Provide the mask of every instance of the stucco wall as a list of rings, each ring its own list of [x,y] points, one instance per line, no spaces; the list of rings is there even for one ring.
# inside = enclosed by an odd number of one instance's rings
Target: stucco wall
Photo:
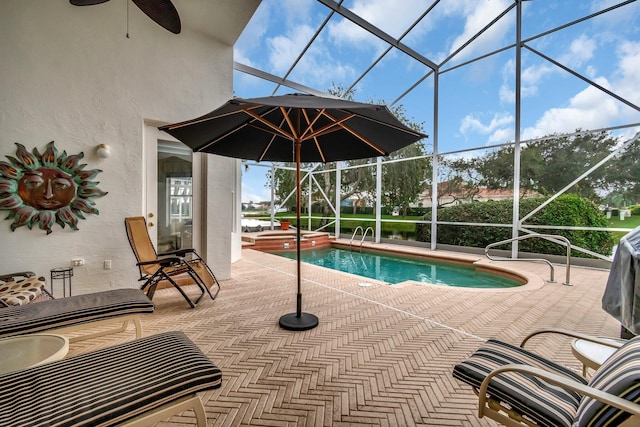
[[[55,141],[57,148],[71,154],[84,153],[88,169],[103,169],[95,180],[100,182],[99,188],[110,193],[104,197],[94,199],[101,214],[79,221],[79,231],[74,231],[54,225],[52,235],[41,230],[22,227],[12,233],[5,218],[7,211],[0,211],[0,272],[7,273],[22,270],[31,270],[48,277],[50,268],[70,265],[71,258],[82,257],[87,261],[83,267],[75,267],[73,281],[74,294],[123,287],[138,287],[138,273],[122,222],[126,216],[143,215],[143,131],[145,119],[169,123],[188,119],[210,111],[232,96],[232,47],[184,27],[181,34],[174,35],[155,24],[131,4],[129,12],[129,39],[126,35],[126,1],[112,1],[96,6],[74,7],[66,0],[31,1],[3,0],[0,4],[0,77],[0,160],[15,154],[15,142],[23,143],[30,152],[35,146],[42,152],[49,141]],[[232,240],[240,237],[231,234],[233,201],[228,192],[220,193],[219,188],[231,189],[238,166],[236,160],[208,156],[207,163],[218,165],[208,171],[206,178],[211,185],[207,191],[207,204],[216,206],[216,213],[206,215],[217,220],[208,222],[205,240],[208,248],[215,248],[215,258],[207,256],[220,279],[229,278]],[[112,146],[112,156],[107,159],[98,159],[94,149],[100,142]],[[112,259],[112,270],[102,269],[105,259]]]

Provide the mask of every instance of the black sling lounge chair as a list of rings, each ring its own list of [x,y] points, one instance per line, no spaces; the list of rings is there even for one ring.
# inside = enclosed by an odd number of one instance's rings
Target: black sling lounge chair
[[[140,281],[145,281],[140,289],[146,290],[148,298],[152,299],[158,285],[163,282],[169,283],[179,291],[191,308],[195,308],[196,305],[206,293],[214,300],[220,289],[219,283],[212,271],[199,254],[193,249],[181,249],[158,254],[155,249],[149,237],[145,217],[125,217],[125,225],[129,242],[137,260],[140,273]],[[195,301],[191,300],[179,284],[194,284],[200,289],[201,293]],[[211,287],[217,286],[215,294],[211,294]]]

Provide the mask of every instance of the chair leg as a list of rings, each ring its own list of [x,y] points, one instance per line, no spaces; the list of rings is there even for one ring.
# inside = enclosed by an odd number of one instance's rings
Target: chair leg
[[[200,256],[196,254],[196,260],[200,262],[202,266],[206,269],[209,275],[210,275],[214,282],[215,286],[217,286],[217,290],[216,290],[215,294],[212,294],[209,285],[208,287],[206,283],[203,283],[204,287],[204,288],[212,300],[215,300],[220,290],[220,285],[217,279],[212,271],[209,267]]]
[[[147,297],[152,300],[156,290],[158,283],[162,280],[167,280],[173,286],[177,289],[190,306],[190,307],[194,309],[199,299],[195,303],[191,301],[191,300],[181,287],[168,275],[160,268],[154,275],[149,278],[141,288],[143,291],[145,287],[149,286],[149,290],[147,292]]]
[[[209,273],[213,279],[214,283],[217,287],[215,294],[211,294],[211,290],[208,286],[204,286],[207,292],[211,299],[211,300],[215,300],[220,290],[220,285],[217,279],[209,267],[205,264],[204,264]]]
[[[169,276],[165,273],[163,273],[165,277],[180,293],[186,301],[187,301],[191,308],[195,308],[197,304],[201,297],[198,298],[195,302],[191,301],[191,300],[181,287]]]
[[[187,263],[186,262],[187,272],[201,292],[200,296],[196,299],[195,304],[198,304],[204,295],[207,288],[206,284],[202,279],[192,267]]]

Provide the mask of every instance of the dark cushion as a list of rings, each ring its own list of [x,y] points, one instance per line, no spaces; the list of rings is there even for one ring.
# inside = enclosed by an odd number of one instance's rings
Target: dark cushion
[[[34,304],[2,308],[0,312],[0,338],[12,336],[39,332],[131,314],[140,313],[153,313],[154,305],[142,290],[130,288],[131,289],[116,289],[100,292],[50,300]]]
[[[26,426],[45,425],[68,426],[105,426],[114,425],[167,403],[199,391],[221,387],[221,372],[183,332],[169,332],[155,335],[31,368],[0,375],[0,426]]]
[[[640,335],[629,341],[608,358],[605,362],[596,372],[590,381],[589,386],[640,404]],[[578,425],[582,427],[618,425],[628,418],[630,414],[585,396],[580,404],[577,415]]]
[[[495,400],[506,403],[519,413],[540,425],[552,427],[572,425],[581,396],[576,393],[559,388],[528,374],[512,372],[500,374],[492,378],[488,388],[489,395]],[[562,375],[572,380],[586,384],[586,380],[575,372],[519,347],[497,340],[489,340],[478,349],[470,358],[455,366],[453,373],[454,377],[478,389],[486,376],[494,369],[509,364],[522,364],[539,368]]]

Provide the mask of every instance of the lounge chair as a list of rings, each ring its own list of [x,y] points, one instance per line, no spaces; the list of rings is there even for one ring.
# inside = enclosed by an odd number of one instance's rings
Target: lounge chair
[[[146,426],[188,410],[194,410],[198,426],[206,427],[206,412],[196,393],[220,387],[222,373],[183,332],[169,332],[155,335],[33,367],[0,375],[0,426],[110,426],[115,425]]]
[[[607,358],[611,356],[618,348],[625,344],[629,340],[610,337],[599,337],[574,331],[558,328],[550,328],[535,331],[524,338],[520,345],[523,349],[527,342],[533,338],[545,334],[558,334],[573,338],[571,347],[573,355],[583,364],[582,376],[586,377],[588,373],[589,368],[597,370]]]
[[[600,367],[589,381],[572,370],[517,346],[496,340],[489,340],[467,359],[454,367],[453,376],[472,387],[479,397],[479,418],[486,416],[508,426],[602,426],[606,425],[627,426],[640,426],[640,344],[640,336],[630,340],[615,351]]]
[[[207,292],[213,301],[220,290],[220,285],[210,268],[198,253],[193,249],[181,249],[157,254],[148,233],[145,217],[125,217],[125,226],[130,244],[136,258],[140,273],[139,281],[145,281],[141,288],[143,290],[147,289],[147,296],[152,299],[158,284],[167,283],[176,288],[191,307],[195,309],[196,305]],[[180,284],[195,284],[201,292],[196,300],[192,301],[182,288]],[[212,294],[210,288],[214,286],[218,287],[214,295]]]
[[[134,324],[136,331],[136,338],[142,338],[142,327],[140,319],[140,314],[153,313],[154,305],[140,289],[115,289],[102,292],[80,295],[40,302],[35,304],[8,307],[0,309],[0,338],[46,331],[64,335],[91,328],[107,325],[119,324],[119,328],[100,331],[71,337],[69,342],[74,342],[97,337],[126,330],[129,321]]]

